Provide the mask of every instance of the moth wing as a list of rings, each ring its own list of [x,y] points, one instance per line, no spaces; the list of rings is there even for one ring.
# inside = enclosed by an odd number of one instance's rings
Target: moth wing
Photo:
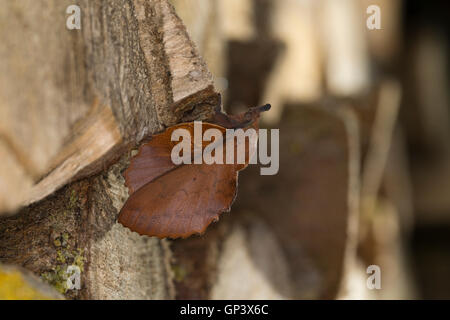
[[[133,194],[137,190],[152,180],[175,167],[170,158],[170,150],[164,146],[159,146],[150,142],[142,146],[137,156],[132,159],[128,168],[124,174],[125,180],[129,190],[129,194]]]
[[[148,183],[133,193],[126,202],[119,215],[119,222],[130,229],[142,235],[175,238],[182,237],[184,238],[196,233],[203,233],[209,224],[217,219],[222,212],[229,211],[236,195],[238,171],[235,165],[221,165],[215,164],[209,165],[203,164],[201,165],[187,165],[181,166]]]
[[[153,136],[151,140],[141,146],[137,155],[130,160],[130,164],[124,174],[126,184],[129,190],[130,195],[143,186],[160,176],[176,167],[176,166],[171,159],[171,152],[174,145],[179,142],[171,142],[171,136],[174,131],[179,128],[188,130],[192,136],[193,129],[191,124],[180,124],[167,129],[165,132]]]

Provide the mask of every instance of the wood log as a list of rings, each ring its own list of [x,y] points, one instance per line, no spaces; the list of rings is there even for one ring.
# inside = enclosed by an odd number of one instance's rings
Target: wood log
[[[213,76],[217,90],[221,93],[223,98],[225,98],[226,86],[225,75],[226,59],[225,55],[226,51],[226,40],[221,22],[224,20],[223,11],[219,4],[219,0],[171,0],[175,8],[177,13],[180,17],[185,25],[192,40],[195,44],[207,64],[209,69]]]
[[[273,107],[270,113],[263,115],[263,120],[273,125],[279,122],[282,116],[283,108],[287,103],[310,103],[319,99],[322,92],[322,74],[323,70],[318,32],[320,26],[315,9],[317,1],[312,0],[302,1],[289,0],[285,1],[272,1],[274,7],[272,11],[270,32],[273,37],[283,44],[283,49],[279,55],[267,82],[261,101],[270,101]]]
[[[66,9],[73,1],[47,1],[38,5],[34,1],[20,0],[0,7],[2,47],[0,51],[0,111],[0,153],[5,159],[0,165],[0,212],[11,211],[25,205],[15,216],[0,218],[0,262],[24,266],[53,285],[68,298],[85,299],[158,299],[174,297],[170,264],[171,253],[167,242],[140,236],[117,224],[117,214],[128,195],[121,172],[127,166],[132,149],[150,135],[178,122],[209,119],[218,100],[211,75],[171,5],[165,0],[75,1],[82,11],[81,30],[66,30]],[[70,267],[78,267],[81,272],[81,290],[69,288],[65,285]]]
[[[0,152],[5,160],[0,167],[0,213],[42,199],[67,183],[100,171],[113,162],[127,148],[134,146],[147,136],[180,121],[207,118],[218,98],[214,91],[212,78],[181,22],[167,1],[126,1],[100,2],[78,1],[82,15],[81,30],[67,30],[65,26],[65,12],[71,1],[47,1],[44,15],[41,7],[30,1],[22,0],[4,5],[0,12],[2,19],[1,36],[4,42],[2,48],[10,48],[0,52],[1,87],[0,92]],[[8,18],[10,11],[17,16]]]
[[[287,112],[281,123],[280,148],[283,152],[280,157],[280,171],[277,175],[261,177],[258,166],[248,167],[241,175],[238,197],[231,213],[222,215],[219,225],[215,226],[203,237],[176,241],[172,244],[175,270],[175,285],[178,299],[204,298],[237,299],[244,298],[268,298],[272,299],[293,298],[335,298],[343,295],[348,288],[348,277],[356,258],[358,222],[359,218],[359,171],[360,151],[358,123],[354,113],[348,107],[324,108],[317,106],[295,106],[286,107]]]

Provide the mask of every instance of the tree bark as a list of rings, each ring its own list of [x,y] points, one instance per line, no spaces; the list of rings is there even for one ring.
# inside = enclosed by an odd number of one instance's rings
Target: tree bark
[[[147,136],[180,121],[207,118],[218,99],[213,87],[212,77],[187,34],[183,25],[167,1],[117,1],[101,2],[79,1],[82,17],[82,30],[67,30],[65,24],[65,11],[72,1],[46,1],[45,9],[31,1],[23,0],[5,4],[1,10],[3,49],[0,53],[2,116],[0,122],[0,149],[6,163],[1,166],[0,211],[4,212],[41,199],[67,183],[100,171],[115,160],[126,149],[134,146]],[[8,18],[10,11],[15,15]]]
[[[179,122],[208,119],[219,100],[214,88],[212,77],[172,6],[166,0],[102,1],[75,1],[82,11],[81,30],[67,30],[65,9],[74,1],[47,1],[39,4],[32,1],[22,0],[5,3],[0,10],[0,38],[4,40],[0,52],[0,111],[0,154],[4,160],[0,166],[0,212],[11,212],[23,206],[16,216],[0,218],[0,261],[26,267],[49,282],[69,298],[100,299],[157,299],[174,297],[170,265],[171,254],[166,241],[140,236],[117,224],[117,214],[128,195],[121,172],[127,166],[132,149],[150,135]],[[68,267],[75,265],[81,269],[82,290],[69,290],[66,285]]]

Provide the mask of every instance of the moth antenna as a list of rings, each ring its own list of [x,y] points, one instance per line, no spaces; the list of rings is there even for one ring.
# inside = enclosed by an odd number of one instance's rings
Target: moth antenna
[[[265,104],[265,105],[258,107],[260,111],[260,112],[264,112],[269,110],[271,109],[271,105],[269,104]]]
[[[248,110],[245,115],[246,119],[251,120],[255,120],[259,117],[261,113],[267,111],[271,109],[271,105],[269,104],[265,104],[265,105],[257,107],[253,107]]]

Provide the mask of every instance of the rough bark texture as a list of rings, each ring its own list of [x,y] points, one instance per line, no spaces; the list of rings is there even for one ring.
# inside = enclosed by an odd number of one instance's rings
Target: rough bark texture
[[[0,99],[2,116],[0,122],[1,153],[6,162],[1,168],[2,179],[0,190],[0,211],[10,210],[41,199],[67,183],[99,171],[114,160],[126,148],[134,145],[150,134],[183,120],[207,118],[217,100],[211,76],[186,32],[185,28],[167,1],[78,1],[82,15],[82,30],[66,30],[65,11],[72,1],[48,1],[36,7],[32,1],[6,2],[0,13],[2,20],[1,37],[3,41],[0,57],[1,79]],[[10,181],[14,181],[13,185],[5,185]]]
[[[113,299],[160,299],[174,297],[170,264],[170,251],[167,242],[139,236],[117,224],[117,214],[128,195],[121,172],[127,165],[131,149],[151,134],[182,121],[203,120],[209,118],[218,100],[211,76],[172,6],[166,0],[104,1],[74,1],[82,9],[82,30],[66,30],[66,9],[73,1],[47,1],[37,5],[32,1],[5,2],[0,10],[1,24],[0,75],[0,153],[5,160],[0,167],[0,212],[9,212],[23,205],[29,205],[13,216],[0,218],[0,261],[25,267],[46,280],[70,298]],[[82,290],[70,290],[66,287],[67,269],[74,265],[81,269]]]

